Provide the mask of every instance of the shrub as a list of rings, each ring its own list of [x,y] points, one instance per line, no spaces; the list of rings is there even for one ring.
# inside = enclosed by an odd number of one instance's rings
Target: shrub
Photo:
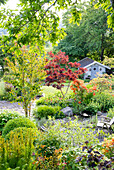
[[[20,170],[24,169],[28,170],[34,170],[36,169],[32,163],[32,156],[31,156],[35,149],[33,144],[34,140],[33,136],[32,136],[30,132],[29,136],[27,132],[26,136],[26,140],[24,142],[23,137],[23,136],[21,132],[18,134],[15,133],[13,137],[12,134],[9,139],[10,140],[5,140],[4,138],[0,136],[0,170],[11,169],[16,169]]]
[[[91,84],[95,86],[97,86],[97,87],[99,90],[99,92],[103,92],[105,90],[111,90],[112,88],[112,82],[110,81],[111,77],[106,74],[102,75],[102,77],[99,73],[98,76],[98,77],[91,80],[90,83]]]
[[[0,130],[1,132],[3,128],[8,121],[15,118],[19,118],[20,117],[21,118],[22,117],[18,112],[14,112],[6,110],[4,110],[0,115]]]
[[[102,144],[102,153],[110,159],[111,158],[113,158],[114,154],[114,134],[111,135],[107,138],[105,138]]]
[[[5,139],[10,139],[11,135],[13,139],[14,138],[16,133],[18,135],[18,139],[19,137],[20,139],[22,134],[25,141],[26,137],[26,136],[30,136],[30,134],[32,138],[36,139],[37,138],[38,130],[34,128],[21,127],[17,127],[19,128],[16,128],[12,130],[6,135]]]
[[[35,117],[40,119],[44,117],[47,118],[49,117],[47,116],[56,116],[57,117],[62,116],[62,112],[60,111],[61,107],[57,106],[53,107],[52,106],[40,105],[41,106],[37,106],[34,110],[34,115]]]
[[[108,112],[107,117],[112,118],[114,117],[114,107],[112,108],[110,108]]]
[[[96,102],[100,104],[101,108],[101,111],[107,112],[109,109],[110,107],[111,109],[114,105],[114,98],[111,94],[107,93],[103,93],[103,91],[101,94],[97,93],[92,99],[92,101],[96,103]]]
[[[27,118],[18,118],[16,119],[9,120],[3,129],[2,135],[5,136],[12,130],[19,127],[35,128],[36,128],[36,126],[32,121]]]
[[[109,170],[113,169],[113,163],[110,157],[109,159],[103,155],[100,148],[97,147],[99,146],[89,145],[89,142],[87,141],[84,143],[86,144],[81,147],[83,148],[71,148],[62,152],[61,162],[65,162],[65,163],[67,167],[67,169],[72,169],[81,170],[86,169],[91,170],[89,169],[93,170],[97,169],[101,170],[106,169],[111,169]],[[61,167],[61,164],[58,166]]]
[[[45,151],[44,154],[45,152],[44,157],[42,154],[38,153],[35,155],[34,156],[35,160],[33,162],[34,165],[36,165],[36,169],[40,169],[45,170],[49,169],[50,170],[54,170],[58,169],[58,164],[59,166],[60,159],[62,155],[62,148],[56,149],[52,148],[48,148],[46,149],[44,145],[41,145],[41,151],[43,147]],[[46,156],[49,151],[50,149],[50,155],[52,156]],[[60,167],[59,169],[61,169]]]
[[[37,106],[42,105],[47,105],[50,106],[48,105],[55,106],[59,106],[63,108],[69,105],[69,103],[68,98],[65,98],[63,99],[57,95],[56,95],[52,97],[43,97],[38,100],[37,100],[36,104]]]
[[[90,115],[96,114],[98,110],[100,110],[101,107],[99,103],[95,102],[97,103],[92,102],[88,104],[83,110],[83,112],[85,112]]]

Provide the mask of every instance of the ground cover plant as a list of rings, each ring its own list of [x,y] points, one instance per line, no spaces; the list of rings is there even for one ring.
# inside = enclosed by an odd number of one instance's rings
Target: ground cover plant
[[[106,144],[106,148],[110,142],[110,148],[112,148],[109,152],[105,151],[105,140],[101,146],[97,137],[99,134],[103,135],[103,132],[93,133],[93,131],[83,127],[82,124],[79,123],[77,118],[72,122],[69,118],[68,122],[60,121],[53,123],[53,119],[49,118],[50,124],[44,125],[47,127],[47,131],[41,132],[43,131],[37,131],[30,128],[25,128],[21,127],[9,132],[7,140],[0,136],[0,170],[5,169],[11,168],[16,169],[32,170],[39,169],[62,169],[60,170],[67,169],[79,169],[83,170],[85,168],[89,169],[94,168],[106,168],[111,169],[113,164],[112,163],[113,141],[113,135],[107,138],[108,143]]]

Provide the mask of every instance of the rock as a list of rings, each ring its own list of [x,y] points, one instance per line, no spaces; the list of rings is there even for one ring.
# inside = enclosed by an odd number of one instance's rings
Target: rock
[[[73,113],[71,108],[70,107],[66,107],[61,110],[64,114],[66,116],[73,116]]]
[[[102,113],[103,112],[99,111],[97,113],[98,116],[102,115]]]
[[[84,117],[88,117],[90,116],[86,113],[83,113],[82,116]]]

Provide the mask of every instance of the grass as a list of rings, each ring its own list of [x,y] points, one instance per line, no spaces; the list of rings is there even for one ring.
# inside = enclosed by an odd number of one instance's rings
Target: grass
[[[0,81],[0,96],[3,96],[5,91],[4,84],[4,82],[2,81]]]
[[[51,86],[43,86],[42,89],[43,94],[44,93],[46,97],[50,96],[54,96],[54,94],[60,92],[60,90],[58,90],[55,88]],[[68,87],[63,87],[63,93],[65,93],[67,88]],[[72,92],[72,91],[69,87],[68,94]]]

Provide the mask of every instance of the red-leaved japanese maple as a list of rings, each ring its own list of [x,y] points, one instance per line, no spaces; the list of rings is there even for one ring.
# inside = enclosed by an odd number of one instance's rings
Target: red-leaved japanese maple
[[[84,73],[85,73],[86,69],[85,68],[81,68],[79,63],[75,62],[74,63],[70,62],[69,63],[69,59],[68,55],[65,55],[65,52],[62,52],[60,51],[56,54],[54,54],[51,52],[48,53],[50,58],[49,62],[48,63],[45,67],[47,74],[46,80],[45,81],[47,86],[50,86],[51,85],[56,88],[60,90],[63,97],[65,97],[65,96],[67,93],[70,86],[71,81],[73,81],[78,78],[78,75],[80,75]],[[67,80],[69,81],[65,94],[63,93],[62,88],[63,86],[64,88],[64,84],[66,81]],[[75,71],[72,70],[72,68],[75,68]]]

